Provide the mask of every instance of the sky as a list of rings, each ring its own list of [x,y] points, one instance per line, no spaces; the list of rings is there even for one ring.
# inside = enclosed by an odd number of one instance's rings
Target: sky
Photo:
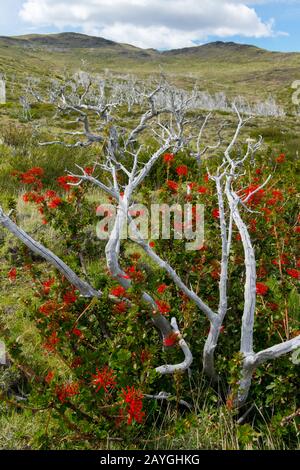
[[[53,33],[71,31],[98,36],[120,42],[128,43],[145,48],[154,48],[162,50],[194,46],[213,41],[232,41],[254,45],[271,50],[300,52],[300,0],[129,0],[0,0],[0,35],[5,36],[38,33]]]

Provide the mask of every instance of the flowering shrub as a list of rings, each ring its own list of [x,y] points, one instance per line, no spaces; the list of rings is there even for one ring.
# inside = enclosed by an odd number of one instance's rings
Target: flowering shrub
[[[89,192],[88,177],[96,175],[97,169],[91,166],[83,168],[83,178],[64,174],[49,182],[46,170],[37,166],[14,174],[21,186],[27,188],[22,200],[40,213],[45,236],[51,228],[59,241],[61,256],[72,269],[72,277],[67,269],[46,271],[41,259],[21,250],[17,261],[7,271],[10,288],[17,288],[20,276],[33,295],[26,302],[26,315],[37,330],[39,354],[43,359],[43,364],[31,364],[30,391],[35,408],[49,409],[57,419],[96,439],[105,439],[110,435],[126,440],[157,418],[156,402],[150,398],[163,391],[173,398],[178,410],[181,397],[189,401],[192,385],[188,374],[181,374],[182,352],[188,348],[185,338],[191,343],[194,359],[191,367],[195,381],[200,380],[202,355],[211,326],[207,318],[198,311],[191,299],[192,295],[207,299],[214,311],[219,311],[218,294],[222,278],[220,236],[223,216],[213,179],[201,163],[191,159],[190,152],[177,150],[172,153],[163,152],[136,196],[147,207],[155,194],[155,202],[204,204],[206,221],[205,244],[197,250],[186,252],[184,239],[145,241],[145,252],[168,262],[185,282],[186,289],[171,281],[162,263],[150,263],[140,246],[133,249],[130,240],[114,246],[108,263],[104,256],[105,245],[93,236],[97,221],[95,196]],[[291,155],[272,153],[258,155],[258,168],[249,163],[242,178],[236,182],[238,195],[243,201],[245,212],[244,219],[255,246],[257,275],[252,291],[257,292],[257,305],[255,313],[255,351],[299,335],[298,304],[299,259],[296,249],[299,232],[299,217],[295,201],[296,189],[292,176],[294,170]],[[216,357],[222,388],[226,391],[225,406],[233,413],[241,380],[240,368],[244,359],[236,353],[244,304],[245,264],[242,234],[233,225],[231,251],[227,279],[230,289],[230,306],[224,323],[215,328],[220,336]],[[254,371],[254,384],[249,397],[271,414],[275,408],[281,412],[293,402],[298,386],[296,366],[286,358],[275,364],[265,364]],[[13,360],[21,364],[27,361],[26,352],[6,333]],[[173,322],[164,335],[151,327],[157,321],[170,326],[173,315],[177,319],[181,334]],[[171,369],[170,365],[158,367],[161,363],[177,365],[175,373],[170,376],[159,374],[157,369]],[[127,191],[120,191],[115,205],[120,207],[127,196]],[[114,182],[123,189],[125,185],[117,167]],[[86,295],[87,283],[81,281],[78,288],[78,274],[95,288]],[[113,276],[111,271],[116,265],[115,254],[119,256],[121,267]],[[270,172],[274,175],[272,185],[262,185]],[[119,165],[132,164],[129,151]],[[141,156],[141,168],[147,160],[148,148]],[[211,389],[208,397],[214,403],[219,400]],[[198,216],[193,209],[190,222],[194,224]],[[210,171],[216,170],[212,160]]]

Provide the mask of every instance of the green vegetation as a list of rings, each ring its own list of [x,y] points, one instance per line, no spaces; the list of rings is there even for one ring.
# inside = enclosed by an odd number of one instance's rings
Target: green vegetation
[[[38,77],[42,74],[43,79],[60,77],[63,70],[68,70],[69,75],[82,67],[82,60],[85,64],[84,69],[91,72],[104,73],[107,69],[115,73],[134,74],[143,78],[157,73],[160,67],[177,86],[192,87],[198,82],[201,88],[213,93],[223,91],[231,98],[240,94],[251,100],[266,99],[271,95],[286,108],[292,108],[291,97],[293,92],[291,85],[293,81],[299,79],[300,54],[271,52],[254,47],[219,42],[197,47],[174,51],[158,52],[154,50],[144,50],[132,46],[115,43],[98,38],[91,38],[80,34],[64,33],[64,34],[45,36],[31,36],[15,38],[0,38],[0,71],[6,74],[9,81],[13,79],[17,90],[27,75]],[[14,94],[9,88],[10,100],[14,98]]]
[[[83,67],[82,58],[93,72],[128,72],[143,77],[156,73],[160,64],[176,84],[190,89],[198,79],[202,88],[214,92],[223,90],[230,96],[241,94],[249,98],[266,98],[270,92],[290,111],[290,82],[300,64],[300,55],[272,53],[245,46],[215,44],[189,50],[161,53],[134,48],[80,35],[65,34],[46,37],[0,38],[0,68],[8,77],[8,104],[0,106],[0,204],[21,227],[56,253],[78,274],[104,293],[104,297],[96,301],[83,298],[50,266],[31,252],[0,226],[0,337],[7,346],[9,366],[0,366],[0,449],[299,449],[299,365],[288,356],[265,364],[256,370],[248,405],[242,412],[236,411],[225,397],[229,383],[233,391],[238,379],[238,353],[244,282],[243,251],[238,236],[234,240],[232,255],[233,266],[229,274],[232,306],[222,332],[217,361],[222,377],[218,390],[201,373],[202,351],[209,325],[207,321],[170,281],[166,274],[146,256],[144,252],[127,241],[122,242],[121,262],[134,281],[129,293],[130,305],[118,309],[109,296],[119,284],[108,275],[104,250],[106,244],[97,239],[95,233],[97,205],[107,199],[100,190],[85,183],[78,187],[66,190],[57,181],[67,170],[77,171],[75,165],[91,167],[95,160],[103,162],[103,146],[97,143],[87,148],[67,148],[57,145],[40,147],[39,142],[59,136],[67,129],[78,130],[77,124],[70,127],[63,115],[54,117],[55,107],[48,104],[36,103],[31,106],[30,116],[24,116],[19,100],[22,85],[27,75],[42,78],[44,85],[52,78],[62,77],[66,67],[69,74]],[[264,137],[264,144],[258,153],[256,166],[251,162],[247,163],[243,188],[272,174],[272,180],[255,209],[263,212],[263,216],[247,214],[245,219],[251,228],[258,261],[258,279],[266,288],[266,295],[259,295],[255,323],[255,349],[263,348],[299,334],[299,280],[287,274],[286,269],[299,269],[299,254],[297,250],[299,211],[297,203],[299,183],[299,145],[300,121],[289,112],[285,118],[256,117],[243,130],[241,139]],[[205,185],[206,192],[200,195],[196,191],[192,193],[193,201],[204,203],[206,212],[206,250],[190,254],[184,251],[182,240],[158,241],[154,249],[174,266],[180,275],[216,307],[220,251],[218,236],[218,223],[212,215],[217,203],[212,182],[205,181],[206,164],[214,166],[209,160],[199,169],[186,150],[176,155],[176,164],[167,168],[163,159],[157,163],[137,195],[138,201],[148,205],[153,197],[168,203],[184,202],[186,195],[185,183],[176,172],[175,165],[186,165],[195,185]],[[169,303],[184,336],[192,346],[194,358],[191,378],[186,375],[158,377],[154,370],[157,366],[182,360],[182,351],[162,349],[160,338],[149,320],[147,310],[138,299],[143,288],[155,296],[159,285],[169,286],[160,298]],[[124,389],[134,387],[148,394],[156,394],[163,390],[170,394],[170,400],[143,400],[143,411],[137,409],[133,421],[128,420]],[[33,187],[21,178],[32,169],[43,169],[33,183],[41,182],[40,192],[55,191],[59,199],[52,207],[44,201],[43,212],[39,214],[37,203],[28,196]],[[205,135],[206,142],[214,142],[216,129],[225,117],[228,124],[223,137],[227,141],[236,126],[234,114],[217,112]],[[114,372],[108,392],[102,386],[98,391],[93,376],[107,373],[106,364]],[[119,121],[135,123],[138,115],[136,108],[130,114],[125,107],[118,110]],[[141,158],[147,158],[155,145],[148,134],[147,148]],[[177,182],[179,190],[174,194],[167,186],[166,179]],[[191,411],[179,402],[183,398],[192,406]],[[278,200],[271,202],[272,191],[277,191]]]

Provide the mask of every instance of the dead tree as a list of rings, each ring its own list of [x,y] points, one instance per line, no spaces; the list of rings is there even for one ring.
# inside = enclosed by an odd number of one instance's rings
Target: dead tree
[[[122,105],[122,100],[112,101],[105,89],[106,83],[94,83],[90,75],[82,74],[62,86],[58,95],[58,111],[77,116],[74,122],[82,125],[82,131],[67,132],[76,142],[66,144],[63,139],[40,143],[46,145],[60,144],[69,147],[86,147],[96,143],[102,143],[103,159],[94,163],[94,171],[92,175],[79,166],[77,173],[67,172],[78,179],[77,186],[85,182],[95,186],[112,198],[117,206],[116,218],[105,249],[107,266],[111,274],[126,290],[132,286],[120,263],[121,234],[124,227],[130,225],[133,242],[139,244],[154,263],[164,270],[180,291],[184,293],[195,306],[209,320],[210,328],[203,352],[203,367],[205,374],[214,381],[219,380],[215,364],[215,353],[223,323],[230,307],[228,303],[228,275],[232,242],[233,226],[237,228],[243,245],[245,269],[244,306],[241,329],[240,350],[242,361],[238,396],[235,401],[237,407],[243,405],[247,399],[253,374],[256,368],[266,361],[275,359],[300,347],[300,336],[258,352],[253,351],[253,330],[256,300],[256,266],[255,253],[247,227],[241,212],[250,210],[246,204],[255,193],[268,184],[271,175],[263,185],[243,199],[234,187],[242,175],[247,161],[253,159],[262,142],[249,140],[246,153],[236,158],[234,150],[245,122],[235,106],[234,110],[238,118],[237,127],[229,144],[222,148],[224,141],[220,130],[217,142],[212,145],[202,144],[204,132],[210,116],[189,116],[191,96],[186,96],[163,80],[149,93],[139,89],[136,93],[147,106],[135,126],[126,128],[118,123],[115,111]],[[215,312],[193,289],[184,282],[174,268],[156,253],[142,236],[130,214],[137,193],[152,169],[166,152],[177,152],[188,147],[194,139],[195,150],[190,156],[200,161],[209,151],[222,150],[222,159],[215,173],[208,176],[215,182],[220,216],[220,242],[222,250],[218,308]],[[168,364],[157,367],[157,373],[166,374],[188,370],[193,360],[192,351],[180,333],[175,317],[169,322],[166,317],[159,313],[155,299],[146,291],[141,294],[141,300],[148,305],[152,322],[159,331],[163,341],[175,332],[185,359],[180,364]],[[83,281],[58,258],[14,224],[1,209],[0,223],[30,248],[63,273],[84,296],[98,297],[102,294]],[[156,139],[156,151],[148,150],[149,154],[146,162],[140,159],[145,134]],[[97,117],[98,128],[91,130],[90,119],[91,114]],[[198,131],[194,136],[191,128]]]

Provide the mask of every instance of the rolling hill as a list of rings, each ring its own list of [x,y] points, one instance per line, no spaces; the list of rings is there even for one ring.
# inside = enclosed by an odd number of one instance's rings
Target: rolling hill
[[[16,83],[22,83],[27,75],[52,77],[59,76],[66,69],[71,72],[83,67],[92,72],[103,72],[108,69],[113,72],[131,74],[143,77],[158,73],[161,68],[179,86],[192,87],[196,81],[206,90],[213,92],[224,91],[228,96],[241,94],[249,98],[274,96],[281,103],[290,103],[292,92],[291,85],[293,81],[300,78],[300,53],[288,53],[272,52],[253,46],[220,41],[193,47],[166,51],[159,51],[152,49],[143,49],[127,44],[117,43],[103,38],[74,33],[7,37],[0,36],[0,73],[4,73],[9,81],[13,78]]]

